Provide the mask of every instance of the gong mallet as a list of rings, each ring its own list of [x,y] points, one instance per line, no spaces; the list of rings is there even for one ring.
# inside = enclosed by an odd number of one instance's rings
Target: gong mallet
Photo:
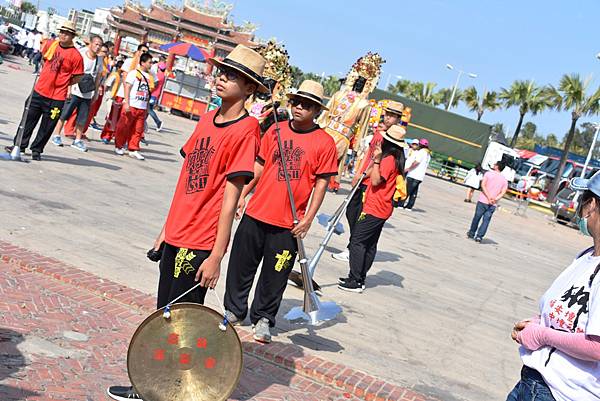
[[[321,303],[319,300],[312,284],[312,278],[309,272],[308,261],[302,239],[298,236],[296,239],[298,247],[298,254],[302,277],[304,284],[304,300],[302,308],[296,307],[289,311],[284,317],[289,320],[307,320],[310,324],[315,325],[321,322],[335,318],[342,309],[334,302],[329,302]],[[281,137],[277,111],[274,106],[273,112],[275,125],[275,130],[282,168],[286,185],[291,208],[294,225],[299,224],[293,193],[289,176]],[[272,90],[275,81],[271,80],[264,80],[269,89],[272,103],[275,104]]]

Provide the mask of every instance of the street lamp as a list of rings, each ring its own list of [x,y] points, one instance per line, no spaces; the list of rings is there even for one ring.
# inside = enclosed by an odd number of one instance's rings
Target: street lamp
[[[598,137],[598,135],[600,131],[600,123],[595,123],[596,130],[593,138],[592,143],[588,151],[584,166],[580,175],[580,178],[584,178],[586,173],[587,168],[591,159]]]
[[[447,106],[446,110],[449,110],[453,102],[459,84],[460,78],[463,73],[465,73],[466,72],[462,70],[458,70],[458,73],[456,81],[452,91],[450,101]],[[446,68],[450,70],[454,70],[456,68],[450,64],[446,64]],[[477,78],[477,75],[473,73],[468,73],[469,78]]]

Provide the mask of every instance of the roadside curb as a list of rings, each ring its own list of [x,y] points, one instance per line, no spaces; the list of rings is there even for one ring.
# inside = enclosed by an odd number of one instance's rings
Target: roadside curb
[[[254,342],[252,333],[244,328],[236,327],[246,354],[273,364],[315,381],[345,392],[348,398],[357,397],[366,401],[438,401],[414,391],[379,379],[366,373],[305,353],[303,348],[291,344],[275,343],[265,345]],[[25,271],[39,273],[92,294],[148,314],[155,311],[154,297],[123,285],[101,278],[53,258],[47,257],[0,240],[0,260],[17,266]],[[130,323],[139,324],[141,319],[132,319]]]

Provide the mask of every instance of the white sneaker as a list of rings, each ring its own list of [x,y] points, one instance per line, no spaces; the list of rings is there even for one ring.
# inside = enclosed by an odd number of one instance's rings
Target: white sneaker
[[[335,253],[331,255],[332,257],[333,258],[340,261],[349,261],[349,251],[347,250],[345,250],[339,253]]]
[[[125,154],[125,150],[121,148],[115,148],[114,152],[118,155],[122,156],[123,155]]]
[[[144,156],[138,151],[129,151],[129,156],[137,159],[138,160],[145,160]]]

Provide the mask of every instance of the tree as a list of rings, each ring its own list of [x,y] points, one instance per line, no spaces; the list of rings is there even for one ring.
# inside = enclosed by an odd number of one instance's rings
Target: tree
[[[20,8],[23,13],[30,14],[37,14],[37,9],[35,5],[34,4],[27,1],[23,1]]]
[[[449,109],[458,105],[460,101],[463,97],[463,92],[457,88],[454,97],[452,101],[452,105],[449,105],[452,94],[453,88],[441,88],[436,94],[436,105],[443,105],[445,109]]]
[[[341,85],[339,80],[340,79],[335,76],[330,75],[326,77],[323,83],[324,93],[325,91],[325,96],[331,96],[340,89]]]
[[[560,144],[556,135],[552,133],[551,133],[546,136],[544,143],[545,146],[556,147]]]
[[[523,126],[521,130],[521,134],[518,139],[516,143],[516,147],[521,149],[534,150],[535,144],[543,144],[545,139],[540,133],[538,133],[536,124],[530,122],[526,122]]]
[[[551,86],[548,90],[548,94],[554,105],[557,110],[571,111],[571,125],[563,146],[563,150],[557,174],[551,185],[548,198],[549,202],[553,202],[560,185],[562,176],[567,160],[568,153],[574,138],[577,121],[583,116],[599,113],[600,105],[600,88],[596,89],[593,93],[588,94],[588,90],[590,86],[591,76],[583,81],[578,74],[571,74],[562,76],[558,88]]]
[[[58,12],[55,8],[51,7],[48,7],[47,12],[49,16],[50,16],[58,14]]]
[[[493,111],[501,107],[496,91],[484,91],[483,96],[480,97],[475,87],[471,86],[464,91],[462,95],[462,100],[469,109],[471,111],[477,113],[477,121],[480,121],[483,115],[486,110]]]
[[[437,99],[435,96],[434,87],[435,89],[436,84],[432,82],[423,83],[421,82],[412,82],[410,86],[405,94],[407,98],[423,103],[433,105],[437,105]]]
[[[302,71],[299,67],[291,65],[290,68],[291,68],[292,84],[293,87],[298,88],[300,84],[302,81],[304,73]]]
[[[402,79],[393,84],[388,85],[387,91],[388,91],[394,94],[406,94],[408,90],[411,86],[411,81],[406,79]]]
[[[501,88],[500,98],[504,101],[506,107],[519,107],[520,116],[510,146],[513,147],[516,145],[518,137],[523,121],[525,115],[530,112],[534,115],[551,106],[552,103],[547,94],[546,90],[542,87],[536,86],[533,81],[524,81],[518,80],[513,82],[508,89]]]
[[[583,156],[587,156],[588,151],[592,144],[596,129],[595,125],[588,122],[584,122],[580,127],[576,128],[572,143],[571,142],[570,152]],[[567,137],[565,134],[564,141],[560,144],[564,146]]]

